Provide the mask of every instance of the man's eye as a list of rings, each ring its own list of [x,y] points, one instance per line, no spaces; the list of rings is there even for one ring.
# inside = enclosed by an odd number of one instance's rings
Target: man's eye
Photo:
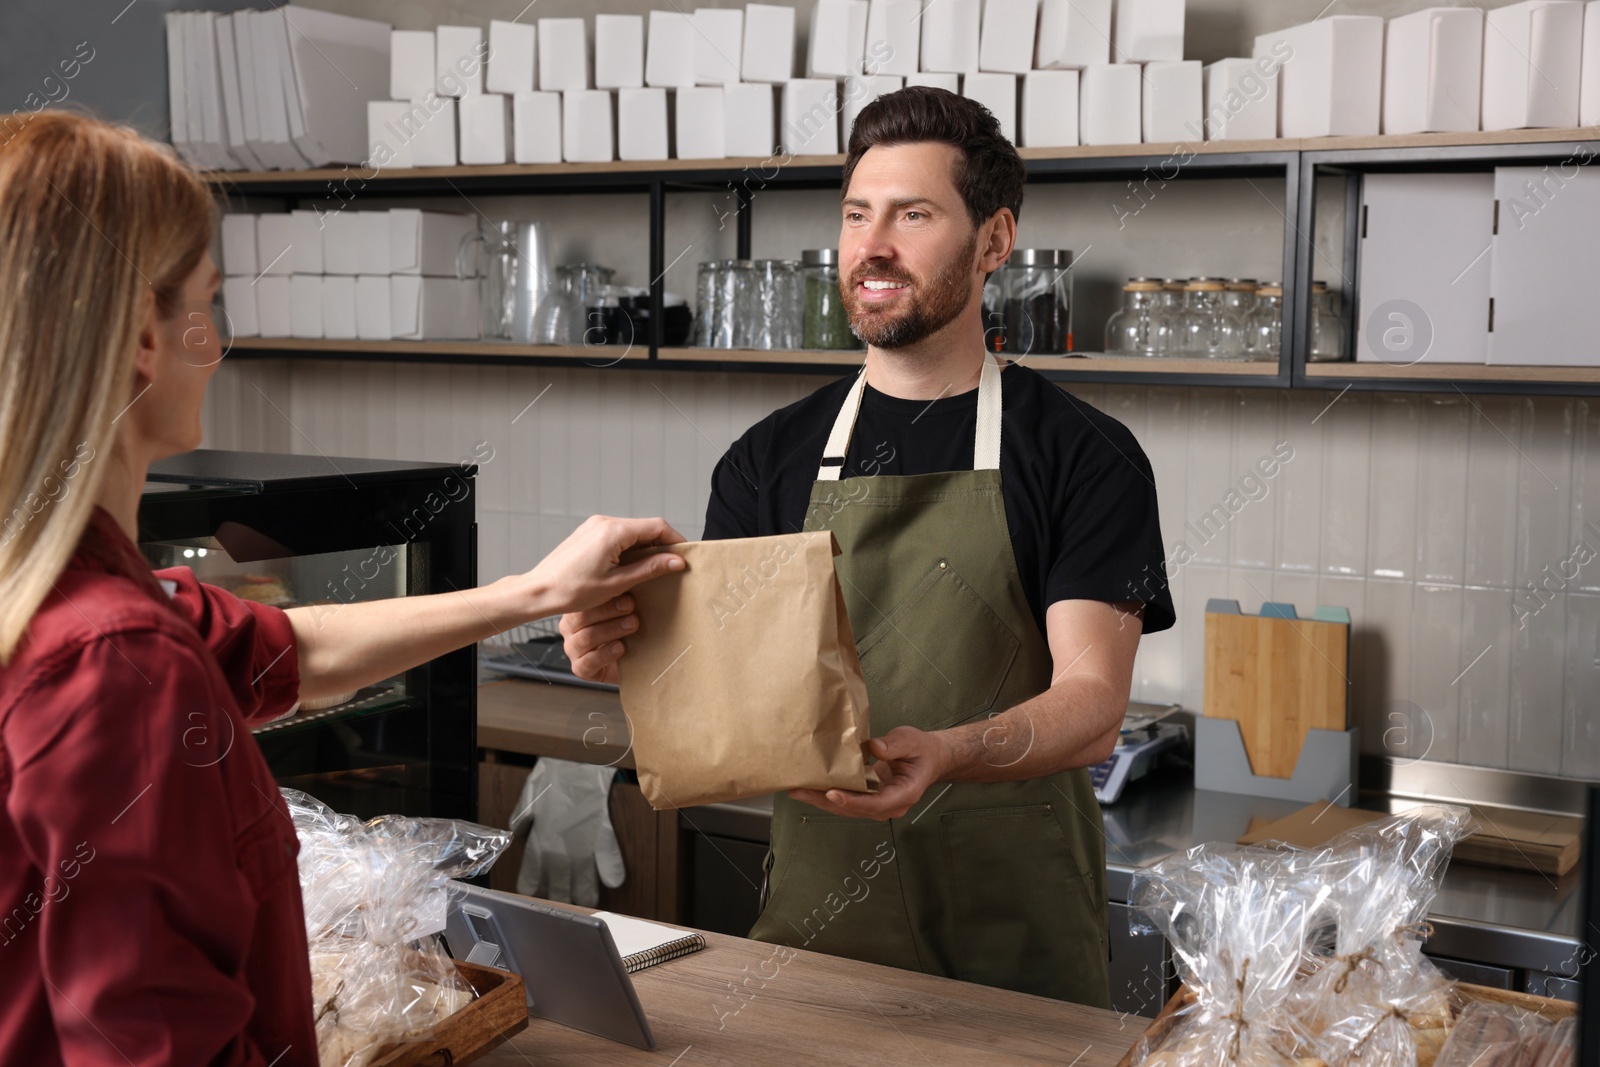
[[[915,221],[924,217],[923,213],[919,211],[910,211],[905,214],[908,221]]]

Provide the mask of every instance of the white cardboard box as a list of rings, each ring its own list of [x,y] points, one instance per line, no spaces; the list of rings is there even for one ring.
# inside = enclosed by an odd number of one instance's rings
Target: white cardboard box
[[[322,336],[328,339],[354,339],[358,338],[356,299],[356,278],[352,276],[326,276],[321,279],[322,309]]]
[[[962,80],[962,95],[983,104],[994,116],[999,123],[1003,134],[1007,139],[1016,142],[1017,78],[1015,74],[980,72],[965,75]]]
[[[257,261],[256,274],[286,276],[293,273],[294,254],[293,247],[296,232],[293,217],[288,213],[257,215],[257,234],[256,249]]]
[[[395,276],[390,278],[391,322],[392,336],[396,339],[474,339],[480,335],[479,288],[475,281],[436,277]]]
[[[943,89],[953,93],[959,93],[959,75],[954,73],[936,72],[918,72],[906,76],[906,86],[925,86]]]
[[[724,149],[728,158],[749,157],[766,158],[772,154],[776,145],[775,122],[774,87],[765,83],[729,83],[723,87]]]
[[[256,286],[250,276],[239,277],[226,277],[222,284],[223,300],[233,337],[253,337],[261,335],[257,309]]]
[[[696,83],[704,85],[720,85],[739,81],[743,41],[744,11],[740,9],[696,8],[692,15],[695,33],[694,56]]]
[[[919,68],[921,0],[870,0],[864,51],[864,72],[904,76],[916,74]]]
[[[979,0],[939,0],[924,7],[921,20],[920,65],[923,71],[945,73],[972,73],[978,71],[981,21]]]
[[[393,338],[393,329],[391,309],[391,283],[388,275],[364,275],[356,277],[356,297],[357,337],[366,340],[389,340]]]
[[[1279,107],[1277,82],[1279,67],[1275,59],[1266,57],[1261,59],[1229,58],[1207,65],[1203,72],[1203,135],[1206,140],[1231,140],[1270,139],[1277,137]]]
[[[726,157],[724,118],[724,87],[720,85],[705,85],[677,89],[675,102],[676,122],[676,158],[701,159],[717,159]]]
[[[745,11],[741,72],[745,82],[783,83],[793,77],[794,29],[794,7],[766,4],[747,4]]]
[[[673,88],[695,84],[695,34],[692,16],[680,11],[651,10],[649,18],[649,38],[645,61],[645,84],[652,87]]]
[[[292,249],[290,258],[292,262],[291,273],[320,275],[324,272],[323,233],[317,212],[310,210],[295,210],[290,212]]]
[[[489,28],[489,51],[484,85],[487,92],[505,94],[530,91],[534,88],[537,68],[536,25],[502,20],[491,20]]]
[[[259,336],[283,338],[292,336],[293,322],[291,311],[290,275],[263,275],[254,282]]]
[[[428,101],[429,105],[440,105],[439,110],[427,117],[417,130],[409,145],[413,165],[418,167],[441,166],[453,166],[458,164],[457,143],[457,110],[458,102],[456,98],[440,96]]]
[[[1033,71],[1023,76],[1021,111],[1021,145],[1025,147],[1059,147],[1074,146],[1079,143],[1079,71],[1070,69]]]
[[[540,18],[538,22],[538,72],[539,90],[547,91],[583,90],[589,88],[588,47],[586,24],[582,18]]]
[[[435,90],[436,68],[435,35],[433,31],[392,30],[391,36],[390,97],[395,100],[419,100]]]
[[[1093,64],[1104,64],[1110,61],[1112,26],[1112,0],[1042,0],[1037,33],[1036,64],[1039,69],[1077,69]]]
[[[844,105],[843,110],[841,134],[841,146],[847,149],[850,133],[861,110],[879,97],[903,88],[903,78],[891,75],[858,75],[846,80],[842,88]]]
[[[1112,55],[1115,62],[1178,61],[1184,59],[1185,0],[1118,0],[1115,11]]]
[[[1142,124],[1141,103],[1142,68],[1138,64],[1119,63],[1087,66],[1080,73],[1080,115],[1079,128],[1080,142],[1085,145],[1135,144],[1140,142]]]
[[[642,16],[597,14],[594,18],[595,51],[594,78],[596,88],[609,89],[642,87],[645,83],[644,56],[644,21]]]
[[[1499,221],[1493,241],[1490,288],[1494,316],[1488,344],[1488,362],[1493,365],[1600,366],[1600,303],[1594,299],[1594,234],[1600,230],[1600,175],[1591,167],[1565,167],[1498,167],[1494,176]]]
[[[513,100],[513,158],[515,163],[559,163],[562,157],[561,115],[562,107],[561,93],[536,91],[516,94]]]
[[[462,97],[484,91],[484,57],[486,53],[483,28],[474,26],[437,26],[436,31],[436,72],[435,89],[441,96]]]
[[[1600,0],[1590,0],[1585,7],[1584,27],[1580,82],[1580,124],[1584,126],[1600,125]]]
[[[1434,7],[1389,20],[1385,27],[1382,124],[1383,134],[1474,131],[1478,129],[1484,28],[1483,12],[1475,8],[1444,8]]]
[[[782,88],[782,123],[779,140],[787,151],[795,155],[826,155],[839,153],[839,118],[838,83],[830,79],[790,79]]]
[[[1033,66],[1036,30],[1039,16],[1039,0],[986,0],[982,16],[979,63],[980,71],[1019,74],[1028,72]]]
[[[322,275],[294,274],[289,279],[290,321],[290,336],[295,338],[316,339],[323,337]]]
[[[508,161],[510,122],[509,96],[497,93],[484,93],[465,97],[459,102],[460,134],[460,162],[464,165],[488,165],[503,164]]]
[[[408,127],[414,113],[428,117],[425,104],[394,101],[369,101],[367,106],[368,124],[369,165],[381,170],[415,166]]]
[[[567,162],[605,162],[614,159],[613,140],[612,94],[605,90],[570,90],[562,93],[563,103],[562,129],[563,143],[563,159]]]
[[[1493,240],[1494,176],[1490,173],[1434,174],[1373,174],[1365,175],[1362,188],[1363,234],[1360,251],[1355,347],[1357,361],[1412,365],[1418,363],[1485,363],[1487,354],[1491,263],[1485,252]]]
[[[343,204],[337,211],[329,212],[323,219],[324,247],[324,274],[353,276],[361,272],[362,256],[363,223],[361,216],[366,213]]]
[[[1195,131],[1202,130],[1202,65],[1198,60],[1173,62],[1152,62],[1145,64],[1142,92],[1142,118],[1143,138],[1146,143],[1174,143],[1200,139]]]
[[[221,239],[224,273],[228,276],[255,277],[260,269],[257,248],[258,217],[253,213],[227,213],[221,217]]]
[[[478,216],[472,215],[425,211],[407,208],[389,210],[389,273],[396,275],[416,275],[453,278],[474,273],[474,257],[461,254],[465,240],[478,233]]]
[[[841,79],[861,73],[863,64],[868,6],[867,0],[816,0],[811,16],[806,73],[807,78],[828,78]]]
[[[1380,130],[1384,21],[1377,16],[1333,16],[1255,38],[1254,59],[1280,57],[1278,81],[1279,109],[1279,137],[1306,138],[1333,136],[1373,136]]]
[[[359,238],[358,261],[358,274],[386,274],[390,271],[391,258],[390,254],[391,238],[390,210],[355,211]]]
[[[1571,127],[1578,124],[1584,28],[1584,5],[1578,0],[1528,0],[1489,11],[1484,37],[1481,116],[1483,130]]]
[[[665,160],[669,158],[668,147],[667,90],[662,87],[618,89],[617,94],[617,142],[618,158],[625,161]]]

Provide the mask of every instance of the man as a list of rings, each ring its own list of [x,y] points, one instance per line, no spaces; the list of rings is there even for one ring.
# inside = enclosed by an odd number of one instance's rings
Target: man
[[[839,251],[841,288],[853,329],[868,345],[864,374],[832,384],[759,422],[732,446],[715,471],[704,536],[720,539],[829,528],[842,546],[837,568],[868,687],[880,790],[870,794],[798,790],[775,798],[767,900],[751,937],[1095,1005],[1108,1006],[1105,866],[1102,821],[1085,768],[1109,758],[1125,711],[1139,634],[1172,626],[1151,470],[1129,431],[1022,365],[1003,365],[985,351],[980,290],[1013,249],[1026,169],[983,107],[942,90],[919,87],[888,94],[864,108],[853,127],[844,173]],[[563,619],[568,651],[580,675],[614,679],[623,637],[638,625],[625,597],[611,607]]]

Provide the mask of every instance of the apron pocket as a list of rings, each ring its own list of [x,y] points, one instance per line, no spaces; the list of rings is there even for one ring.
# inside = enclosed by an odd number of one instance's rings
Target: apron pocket
[[[1101,918],[1091,899],[1076,858],[1049,803],[1023,806],[948,812],[941,816],[944,868],[951,915],[951,976],[962,980],[1087,1003],[1102,1003],[1106,996],[1106,954],[1101,938]]]
[[[888,823],[820,814],[801,816],[792,846],[751,936],[760,940],[913,970],[920,968],[904,904],[898,863]]]
[[[940,560],[894,611],[858,643],[858,656],[871,692],[875,737],[903,723],[924,730],[942,729],[992,709],[1016,659],[1021,643],[1012,630],[945,560]]]

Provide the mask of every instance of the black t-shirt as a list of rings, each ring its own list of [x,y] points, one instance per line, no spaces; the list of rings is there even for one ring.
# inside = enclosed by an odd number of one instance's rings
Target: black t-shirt
[[[1165,575],[1154,480],[1148,460],[1132,434],[1121,423],[1066,393],[1032,369],[1013,364],[1003,371],[1001,476],[1007,521],[1019,575],[1042,634],[1046,607],[1064,599],[1145,602],[1144,633],[1170,628],[1176,619]],[[707,540],[800,532],[828,434],[854,379],[848,376],[766,417],[733,443],[714,471],[704,533]],[[867,386],[842,476],[922,474],[972,469],[978,390],[929,402],[890,397]]]

